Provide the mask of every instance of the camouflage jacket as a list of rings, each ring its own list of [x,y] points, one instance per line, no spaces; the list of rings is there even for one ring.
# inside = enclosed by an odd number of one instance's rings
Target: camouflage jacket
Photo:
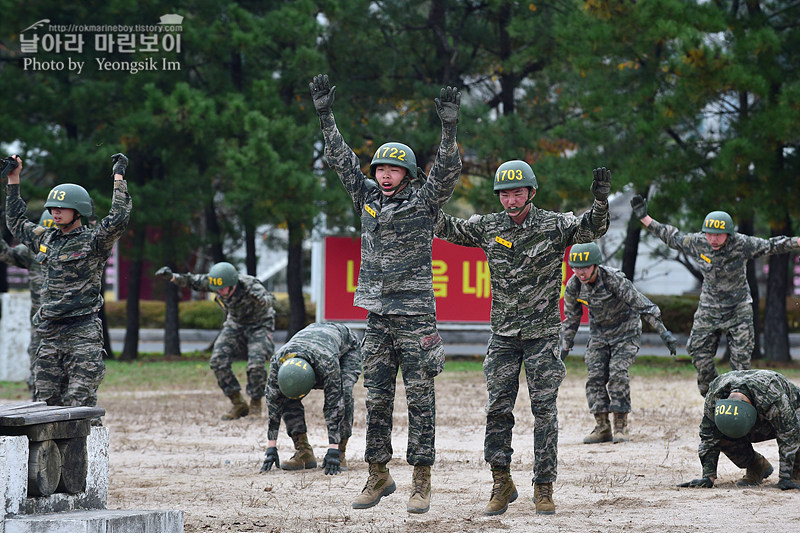
[[[99,312],[103,304],[101,285],[104,268],[116,242],[126,230],[133,204],[125,180],[114,181],[114,191],[110,212],[95,226],[81,226],[65,234],[57,227],[45,228],[28,220],[25,214],[27,207],[19,192],[19,185],[8,185],[7,208],[6,216],[8,227],[17,239],[35,253],[34,260],[41,264],[43,276],[39,314],[44,320],[62,320]]]
[[[433,231],[440,207],[446,203],[452,195],[461,170],[460,154],[455,139],[455,126],[443,128],[442,140],[430,174],[421,186],[409,186],[389,197],[384,196],[377,184],[362,173],[358,157],[345,142],[336,126],[333,115],[324,115],[320,118],[325,144],[325,153],[328,164],[336,171],[360,215],[362,227],[360,272],[354,299],[354,305],[379,314],[418,315],[435,313],[432,271],[432,253]]]
[[[799,248],[796,238],[782,236],[765,239],[736,233],[729,235],[724,246],[715,251],[707,241],[703,232],[685,234],[674,227],[653,220],[647,229],[670,247],[683,253],[694,262],[703,274],[703,280],[700,298],[700,307],[721,310],[730,310],[743,303],[751,303],[752,299],[746,277],[746,262],[751,259],[767,255],[786,253]]]
[[[226,298],[216,293],[215,301],[227,314],[224,325],[263,325],[274,332],[274,321],[275,313],[273,308],[274,297],[257,278],[239,272],[239,280],[233,293]],[[209,284],[209,278],[207,274],[190,274],[174,274],[174,283],[181,287],[188,287],[195,291],[213,292]]]
[[[579,218],[570,213],[558,213],[539,209],[533,206],[522,224],[517,224],[504,212],[473,216],[467,221],[443,213],[436,228],[436,236],[458,245],[482,248],[486,255],[490,271],[490,282],[492,295],[491,326],[494,334],[506,336],[519,336],[526,339],[549,337],[558,334],[560,329],[560,314],[558,305],[562,282],[562,264],[566,248],[573,244],[593,241],[606,233],[609,220],[607,203],[594,202],[593,207]]]
[[[4,263],[28,270],[29,284],[31,303],[31,317],[35,314],[40,305],[41,288],[43,283],[43,275],[41,265],[34,260],[34,256],[26,246],[21,244],[12,248],[2,239],[0,239],[0,261]]]
[[[750,399],[757,412],[758,417],[753,430],[759,427],[773,430],[776,436],[780,460],[779,475],[781,479],[790,479],[800,449],[800,388],[778,372],[767,370],[744,370],[727,372],[712,381],[705,399],[702,420],[700,426],[700,442],[698,451],[703,470],[703,476],[716,477],[720,449],[718,444],[721,439],[728,439],[717,429],[714,419],[716,400],[727,398],[731,391],[735,390],[743,393]]]
[[[277,440],[286,397],[281,393],[278,384],[278,371],[282,363],[289,358],[296,357],[306,360],[314,370],[316,375],[316,383],[313,389],[324,389],[324,400],[323,411],[327,424],[329,443],[340,443],[340,425],[345,409],[342,377],[346,369],[355,370],[356,379],[361,373],[363,360],[358,339],[345,325],[330,323],[313,323],[297,333],[274,354],[270,362],[270,368],[265,395],[269,411],[268,440]]]
[[[622,272],[598,264],[596,281],[592,283],[582,283],[574,274],[567,282],[564,294],[564,308],[565,318],[562,324],[562,349],[571,350],[575,335],[579,327],[584,305],[589,309],[589,318],[590,334],[594,341],[612,344],[641,336],[641,314],[659,334],[667,330],[660,318],[660,310],[626,278]]]

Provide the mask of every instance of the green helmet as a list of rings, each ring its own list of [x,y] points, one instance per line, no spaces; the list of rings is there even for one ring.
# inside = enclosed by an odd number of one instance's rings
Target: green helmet
[[[212,266],[208,274],[210,288],[215,291],[238,284],[239,277],[237,269],[231,264],[227,262],[219,262]]]
[[[496,194],[501,190],[512,189],[520,187],[530,187],[534,189],[538,189],[538,184],[533,171],[529,164],[524,161],[518,160],[506,161],[498,167],[495,175],[493,189]]]
[[[278,371],[278,384],[281,391],[287,398],[294,399],[300,399],[307,395],[316,383],[316,378],[315,371],[307,361],[297,357],[293,353],[288,355],[292,357],[284,361]]]
[[[593,241],[589,243],[572,245],[568,258],[568,262],[571,267],[584,267],[601,264],[602,256],[600,249]]]
[[[375,175],[375,166],[383,164],[387,164],[402,167],[407,169],[411,179],[417,178],[417,166],[415,154],[407,145],[397,142],[388,142],[379,147],[374,154],[370,167],[370,174],[374,179]]]
[[[734,230],[734,225],[731,217],[727,212],[721,211],[714,211],[707,214],[704,220],[702,228],[702,232],[709,233],[726,233],[733,236]]]
[[[58,185],[51,190],[44,205],[45,209],[54,208],[70,208],[75,210],[83,216],[88,218],[93,216],[93,203],[87,191],[79,184],[64,184]]]
[[[714,421],[717,427],[722,433],[731,438],[739,438],[744,436],[751,430],[755,423],[757,418],[757,413],[755,407],[743,400],[735,399],[726,399],[722,400],[717,400],[716,404]]]
[[[42,213],[39,221],[39,225],[46,228],[54,227],[54,220],[52,214],[46,208]]]

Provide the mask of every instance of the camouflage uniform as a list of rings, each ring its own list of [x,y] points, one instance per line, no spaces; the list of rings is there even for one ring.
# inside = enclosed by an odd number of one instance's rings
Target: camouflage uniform
[[[35,257],[25,245],[19,245],[13,248],[9,247],[5,240],[0,239],[0,261],[24,269],[28,270],[30,298],[31,302],[30,316],[31,324],[33,324],[33,318],[40,305],[41,290],[43,282],[43,275],[41,265],[32,259]],[[28,352],[30,363],[29,387],[33,387],[33,362],[40,338],[36,328],[31,325],[31,336],[28,348]]]
[[[506,212],[472,216],[468,222],[443,214],[436,229],[437,236],[458,245],[483,248],[489,264],[492,297],[491,320],[491,335],[484,364],[484,369],[489,397],[486,408],[487,420],[484,449],[485,459],[493,468],[510,466],[513,451],[511,445],[514,422],[513,410],[518,393],[520,369],[524,365],[534,421],[534,480],[535,484],[555,482],[557,474],[558,421],[556,401],[559,386],[567,372],[559,355],[558,336],[560,328],[559,300],[563,259],[566,248],[572,244],[589,242],[604,235],[608,227],[608,203],[595,202],[591,209],[579,217],[542,210],[533,206],[522,224],[516,224]]]
[[[267,382],[266,393],[269,415],[268,440],[277,440],[282,415],[286,426],[287,434],[291,437],[307,433],[302,401],[289,399],[281,393],[278,383],[278,371],[284,360],[294,357],[304,359],[314,369],[317,381],[313,388],[325,390],[323,411],[327,424],[329,444],[337,444],[351,436],[354,410],[352,389],[362,371],[362,356],[359,341],[349,328],[341,324],[327,323],[314,323],[295,334],[271,359],[269,377]]]
[[[241,391],[241,387],[231,367],[236,356],[247,352],[247,383],[246,392],[253,401],[264,397],[267,377],[266,362],[274,354],[274,345],[273,338],[275,313],[273,307],[274,297],[257,278],[239,272],[239,280],[233,293],[226,298],[216,293],[215,302],[228,313],[220,333],[214,344],[209,364],[223,393],[229,397]],[[173,274],[174,278],[173,283],[181,287],[188,287],[196,291],[212,292],[208,274]]]
[[[344,141],[331,114],[322,114],[320,118],[328,164],[336,171],[362,219],[361,264],[354,305],[369,311],[362,349],[364,354],[364,383],[367,390],[367,441],[365,460],[370,463],[387,463],[392,457],[391,432],[397,370],[402,369],[409,411],[408,462],[416,466],[432,465],[435,458],[435,410],[434,377],[442,370],[444,363],[443,344],[436,328],[435,307],[432,280],[432,252],[433,230],[440,208],[451,196],[461,171],[461,160],[455,139],[456,125],[443,126],[441,143],[430,174],[421,185],[414,183],[388,197],[362,173],[358,157]]]
[[[34,398],[50,405],[72,405],[95,406],[97,401],[96,391],[105,374],[102,326],[98,314],[103,304],[101,283],[104,268],[115,243],[127,229],[132,203],[125,180],[115,180],[111,211],[96,227],[81,226],[65,234],[57,227],[45,228],[27,220],[25,214],[27,207],[19,192],[19,185],[7,185],[7,225],[18,240],[36,253],[34,261],[42,265],[43,281],[41,291],[41,305],[32,320],[41,339],[33,362]]]
[[[726,334],[730,351],[730,364],[732,369],[745,370],[750,368],[750,361],[755,342],[753,322],[752,299],[746,277],[746,261],[763,256],[784,253],[798,249],[797,238],[782,236],[766,239],[734,233],[729,235],[724,245],[718,250],[713,249],[702,232],[686,234],[674,227],[653,220],[647,229],[672,248],[681,252],[694,261],[703,275],[703,280],[698,308],[695,314],[687,349],[698,372],[697,383],[701,394],[705,396],[709,383],[718,376],[714,361],[721,334]]]
[[[586,396],[591,413],[629,413],[631,409],[629,367],[633,362],[639,349],[639,341],[642,329],[640,315],[660,334],[667,330],[660,318],[660,309],[645,296],[620,271],[597,264],[597,279],[592,283],[581,283],[577,276],[572,276],[566,285],[564,295],[564,307],[565,319],[562,323],[562,350],[571,350],[581,320],[584,304],[589,310],[590,337],[585,357],[588,373]]]
[[[754,459],[755,453],[751,443],[777,439],[780,460],[779,478],[788,480],[792,478],[793,470],[800,458],[800,388],[778,373],[767,370],[744,370],[725,373],[711,382],[705,400],[702,420],[700,426],[700,441],[698,452],[703,471],[703,476],[716,478],[720,450],[739,468],[748,468]],[[731,391],[737,391],[746,395],[756,410],[758,417],[753,427],[747,435],[736,440],[721,433],[714,422],[716,401],[727,398]]]

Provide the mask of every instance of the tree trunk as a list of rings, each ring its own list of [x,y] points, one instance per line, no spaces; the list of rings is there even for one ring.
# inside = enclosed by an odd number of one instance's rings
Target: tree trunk
[[[164,337],[164,355],[180,355],[181,351],[180,347],[179,326],[179,288],[171,282],[167,282],[165,292],[165,314]]]
[[[257,261],[255,240],[256,228],[251,222],[245,221],[244,227],[245,231],[246,264],[247,273],[252,276],[257,276]]]
[[[120,360],[131,361],[137,359],[140,327],[140,312],[139,301],[141,290],[141,278],[143,267],[143,262],[141,255],[146,239],[146,228],[134,223],[134,227],[132,232],[131,259],[129,270],[128,286],[126,306],[126,331],[123,349]]]
[[[210,255],[214,263],[225,261],[225,257],[222,242],[221,232],[218,221],[212,192],[212,197],[205,208],[205,216],[207,236],[209,240]]]
[[[790,362],[788,334],[788,324],[786,312],[786,300],[788,284],[789,262],[789,253],[773,255],[769,257],[769,269],[764,321],[764,350],[766,358],[771,361]],[[791,235],[791,224],[787,215],[780,227],[772,228],[771,236]]]
[[[756,272],[755,260],[752,259],[746,262],[746,274],[752,300],[753,316],[755,340],[754,348],[750,358],[756,360],[763,358],[761,347],[760,306],[760,297],[757,277]],[[740,220],[739,228],[739,232],[746,235],[754,235],[754,220],[750,214],[747,217]]]
[[[289,323],[287,333],[287,341],[297,332],[305,327],[305,305],[302,291],[303,279],[303,268],[302,245],[304,237],[304,230],[301,223],[289,221],[288,225],[289,235],[287,275],[287,285],[290,310]]]
[[[624,244],[622,263],[622,271],[629,280],[634,281],[635,269],[641,232],[643,226],[640,220],[636,218],[632,211],[628,222]],[[649,192],[649,185],[641,192],[642,196],[646,198]]]

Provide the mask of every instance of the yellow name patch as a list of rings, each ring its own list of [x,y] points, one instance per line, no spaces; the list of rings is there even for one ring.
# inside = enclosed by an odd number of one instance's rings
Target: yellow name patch
[[[510,249],[512,248],[512,243],[496,235],[495,240],[495,241],[504,246]]]
[[[585,305],[588,306],[588,302],[582,299],[576,299],[576,301]]]
[[[710,264],[711,262],[710,258],[709,258],[705,255],[704,254],[700,254],[700,257],[705,261]]]
[[[45,253],[47,252],[47,247],[44,245],[40,244],[39,248],[40,252]]]
[[[374,219],[376,216],[376,211],[369,206],[370,205],[365,205],[365,209]]]

